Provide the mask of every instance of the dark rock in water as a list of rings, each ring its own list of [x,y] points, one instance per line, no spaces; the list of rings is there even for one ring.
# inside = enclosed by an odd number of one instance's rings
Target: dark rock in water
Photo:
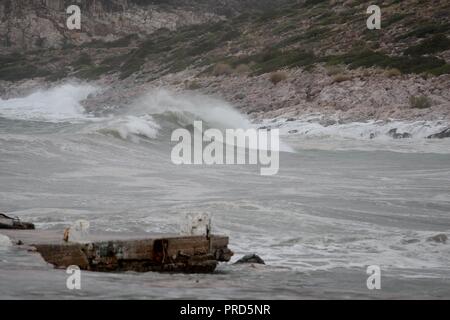
[[[445,234],[438,234],[436,235],[428,238],[427,241],[431,242],[442,243],[446,243],[448,239],[447,235]]]
[[[237,261],[235,264],[248,263],[265,264],[264,260],[257,255],[255,254],[248,254],[250,255],[246,255]]]
[[[35,228],[34,224],[20,221],[18,218],[13,218],[6,215],[2,213],[0,213],[0,229],[15,229],[30,230],[35,229]]]
[[[375,133],[370,133],[370,139],[374,139],[376,137]]]
[[[410,133],[406,133],[406,132],[402,134],[402,138],[404,139],[408,138],[412,138],[412,135]]]
[[[418,239],[403,239],[401,242],[401,243],[406,245],[407,244],[412,244],[420,242],[420,240]]]
[[[287,133],[292,134],[298,133],[298,130],[291,130]]]
[[[388,131],[388,135],[395,139],[401,139],[412,138],[412,136],[411,134],[406,132],[402,133],[398,133],[396,128]]]
[[[434,134],[433,134],[427,137],[429,139],[437,139],[450,138],[450,128],[448,128],[438,133]]]
[[[389,130],[387,134],[392,137],[393,136],[396,134],[397,134],[397,129],[395,128],[390,130]]]
[[[294,118],[289,118],[285,121],[288,122],[292,122],[297,120]]]
[[[336,124],[337,122],[336,120],[328,119],[324,120],[318,121],[320,122],[318,123],[325,127],[331,126]]]

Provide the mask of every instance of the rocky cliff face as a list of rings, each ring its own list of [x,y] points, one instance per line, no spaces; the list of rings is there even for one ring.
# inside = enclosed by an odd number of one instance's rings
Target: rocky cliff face
[[[25,90],[30,88],[30,78],[37,85],[74,78],[98,82],[109,89],[90,105],[120,105],[154,86],[164,85],[179,90],[191,90],[222,96],[252,117],[260,119],[281,116],[296,117],[302,114],[320,113],[345,122],[366,119],[450,119],[450,3],[446,0],[425,1],[415,0],[387,0],[382,3],[382,30],[367,30],[367,3],[357,0],[116,0],[78,0],[83,12],[81,32],[67,30],[65,7],[76,1],[50,0],[0,0],[0,96],[6,98],[15,96],[18,83],[23,82]],[[278,73],[281,77],[276,82],[271,78]]]
[[[222,19],[219,14],[208,11],[206,7],[197,10],[172,0],[170,4],[162,5],[163,1],[95,0],[67,1],[63,0],[2,0],[0,4],[0,48],[4,51],[26,50],[44,48],[59,48],[69,45],[77,45],[95,40],[111,41],[130,34],[138,34],[142,36],[150,34],[156,30],[162,28],[173,30],[180,26],[203,23],[210,21],[216,21]],[[69,15],[65,11],[70,4],[76,4],[80,6],[82,13],[82,29],[78,31],[70,31],[66,26],[66,21]]]
[[[47,48],[59,48],[70,45],[78,45],[95,40],[110,41],[132,34],[137,34],[142,38],[161,28],[175,30],[179,27],[189,25],[220,21],[226,16],[231,16],[246,10],[266,8],[275,5],[278,1],[261,0],[129,0],[0,0],[0,48],[3,52]],[[66,22],[69,15],[65,12],[72,3],[78,5],[82,12],[82,29],[78,31],[70,31],[66,26]],[[282,3],[287,0],[277,0]]]

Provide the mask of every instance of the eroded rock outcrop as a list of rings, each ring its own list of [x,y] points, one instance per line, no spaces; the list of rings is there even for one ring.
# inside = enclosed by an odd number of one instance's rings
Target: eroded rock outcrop
[[[122,0],[108,1],[104,0],[98,1],[83,0],[77,2],[82,11],[81,30],[69,30],[66,26],[66,21],[69,16],[66,11],[69,4],[62,0],[43,0],[37,1],[15,0],[0,1],[0,40],[0,48],[5,51],[29,50],[43,48],[59,48],[69,45],[78,45],[95,40],[112,41],[131,34],[137,34],[144,36],[162,28],[173,30],[181,26],[203,23],[213,20],[221,20],[220,15],[210,12],[206,8],[195,9],[172,1],[172,5],[161,6],[154,1],[142,1]]]

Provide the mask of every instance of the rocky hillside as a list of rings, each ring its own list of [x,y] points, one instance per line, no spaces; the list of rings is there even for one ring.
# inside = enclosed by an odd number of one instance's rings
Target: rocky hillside
[[[180,0],[83,0],[76,1],[57,0],[1,0],[0,5],[0,32],[1,38],[0,47],[4,51],[11,51],[50,48],[60,48],[75,45],[80,45],[94,40],[103,41],[113,41],[128,35],[135,35],[143,38],[157,30],[163,28],[173,30],[183,26],[219,21],[255,6],[262,7],[270,7],[271,1],[243,0],[198,0],[194,1]],[[70,4],[76,4],[81,8],[82,16],[82,29],[78,32],[71,31],[66,28],[66,21],[68,17],[66,10]]]
[[[34,1],[41,4],[42,10],[25,7],[32,13],[25,16],[39,25],[28,30],[41,30],[41,36],[59,41],[37,41],[43,48],[36,48],[35,42],[20,37],[21,32],[5,32],[5,26],[15,19],[2,19],[0,34],[6,34],[11,38],[0,59],[0,80],[11,82],[33,78],[51,82],[70,77],[97,81],[115,88],[98,98],[107,104],[129,98],[150,86],[161,84],[182,90],[188,89],[222,96],[255,117],[290,115],[297,116],[307,112],[319,112],[346,120],[395,117],[402,118],[450,119],[450,38],[450,3],[446,0],[387,0],[378,2],[382,11],[382,30],[368,30],[366,26],[367,8],[373,2],[357,0],[297,0],[259,1],[207,0],[185,1],[181,0],[161,1],[132,0],[126,1],[81,1],[88,13],[82,32],[56,31],[49,26],[62,24],[65,16],[45,20],[45,13],[66,4],[63,0]],[[22,1],[3,1],[1,12],[19,12]],[[20,46],[21,40],[31,51],[7,54]],[[4,82],[2,95],[11,94],[10,85]]]

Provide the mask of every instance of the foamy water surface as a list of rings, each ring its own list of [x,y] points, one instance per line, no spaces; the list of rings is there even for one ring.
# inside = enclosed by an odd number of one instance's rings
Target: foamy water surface
[[[6,239],[0,238],[0,298],[9,298],[284,298],[450,298],[450,244],[427,241],[429,237],[441,233],[450,234],[450,149],[447,140],[429,140],[426,136],[440,131],[446,124],[429,122],[405,123],[394,120],[388,123],[371,122],[323,126],[312,119],[276,119],[254,125],[225,101],[197,95],[175,94],[162,90],[150,92],[128,106],[119,106],[117,114],[97,118],[84,112],[82,100],[102,89],[85,84],[67,84],[23,97],[0,101],[0,210],[35,223],[38,228],[62,230],[77,219],[88,219],[93,230],[164,232],[179,232],[181,219],[189,212],[213,214],[214,232],[230,235],[230,248],[236,253],[231,262],[248,253],[257,253],[267,262],[266,266],[224,264],[212,275],[179,275],[120,273],[83,273],[83,289],[75,293],[65,288],[66,273],[49,266],[37,255],[12,247]],[[295,152],[281,152],[279,173],[274,176],[260,176],[258,167],[250,165],[212,166],[177,166],[172,164],[170,134],[174,128],[187,127],[195,120],[203,120],[209,127],[234,128],[268,126],[281,129],[282,138]],[[375,292],[366,289],[367,265],[378,265],[382,268],[383,290]],[[410,139],[394,140],[386,134],[392,127],[412,135]]]

